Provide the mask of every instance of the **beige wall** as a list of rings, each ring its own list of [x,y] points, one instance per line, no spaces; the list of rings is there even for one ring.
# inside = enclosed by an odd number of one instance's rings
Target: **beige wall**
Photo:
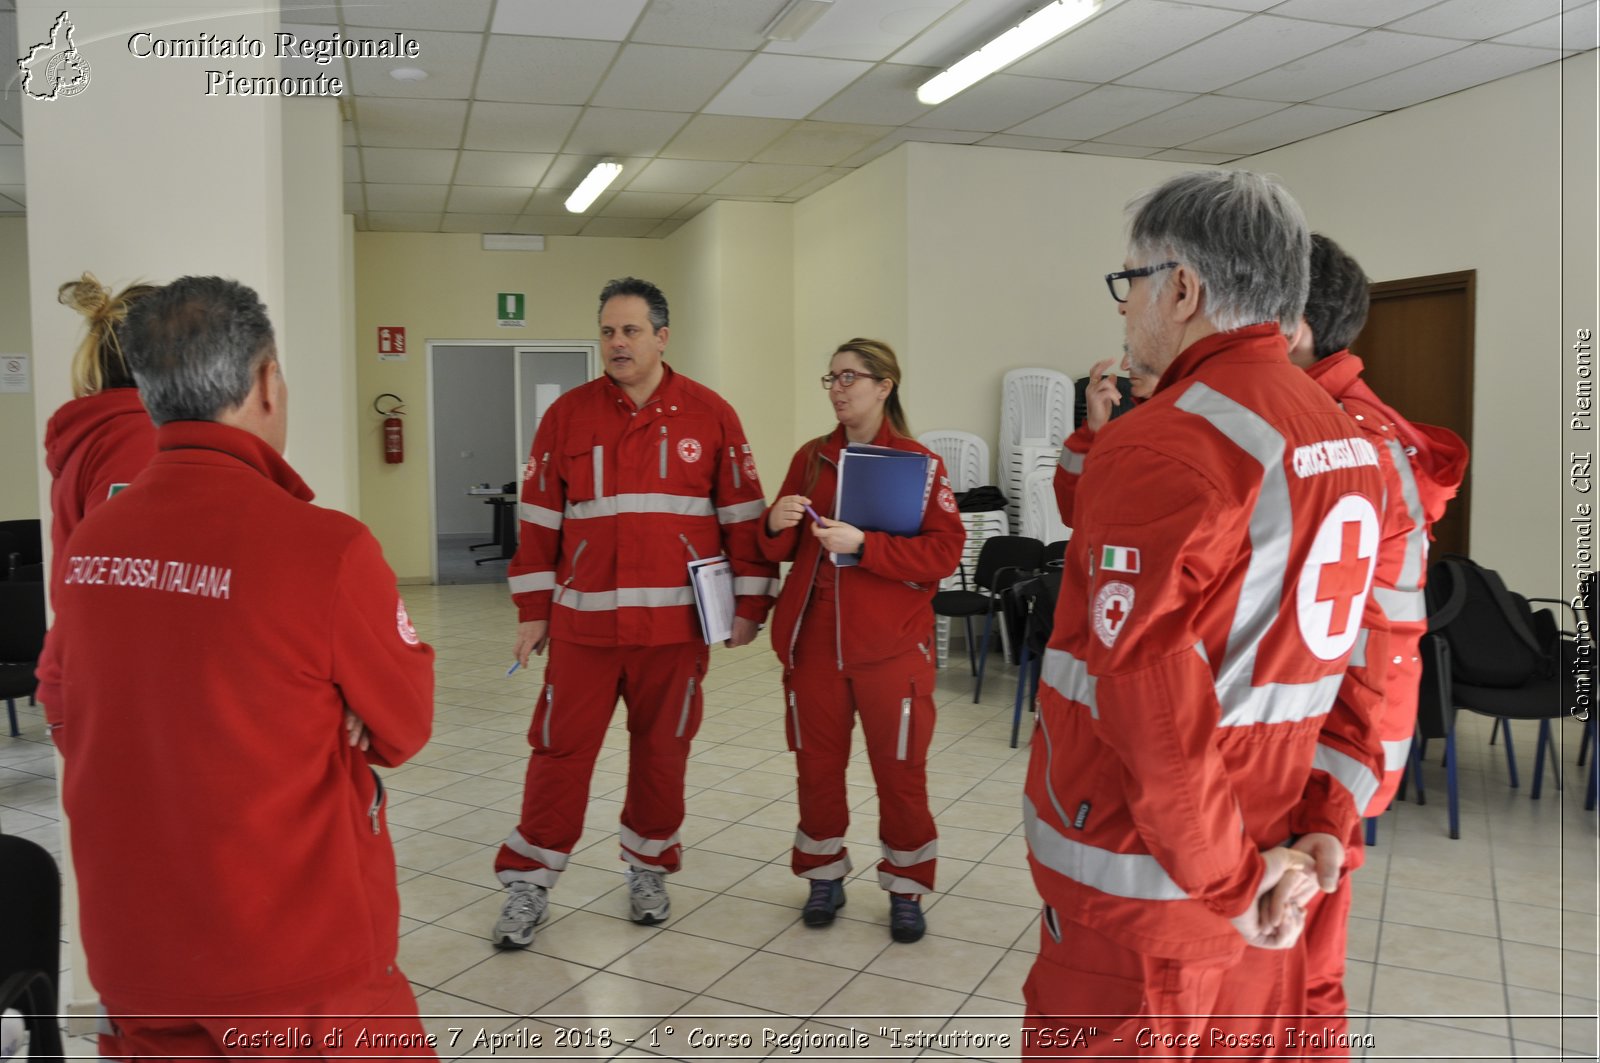
[[[597,335],[595,297],[608,279],[630,273],[654,280],[672,293],[666,240],[549,237],[545,252],[483,252],[477,234],[359,233],[355,235],[356,394],[344,413],[354,421],[360,480],[360,516],[378,536],[390,564],[402,580],[425,581],[431,572],[433,551],[428,448],[427,341],[471,339],[510,343],[538,340],[593,340]],[[381,447],[381,419],[372,410],[373,399],[383,391],[398,394],[406,401],[406,463],[384,465]],[[378,362],[375,330],[381,325],[407,328],[408,360],[401,362]],[[527,326],[520,329],[499,328],[495,317],[498,292],[525,292]]]
[[[33,394],[0,394],[0,452],[9,457],[0,464],[0,520],[39,518],[40,514],[40,484],[45,477],[41,445],[43,425],[35,419]],[[40,367],[32,349],[29,301],[30,297],[26,219],[22,217],[0,217],[0,354],[30,354],[30,372],[36,376]]]

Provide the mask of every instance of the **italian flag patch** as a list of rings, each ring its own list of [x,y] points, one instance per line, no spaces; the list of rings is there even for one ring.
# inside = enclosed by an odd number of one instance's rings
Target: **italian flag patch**
[[[1140,558],[1138,549],[1118,546],[1106,546],[1102,548],[1100,567],[1102,571],[1118,572],[1136,574],[1140,572]]]

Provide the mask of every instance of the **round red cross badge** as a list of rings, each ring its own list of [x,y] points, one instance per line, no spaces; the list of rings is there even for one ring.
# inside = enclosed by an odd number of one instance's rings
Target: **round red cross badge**
[[[1348,654],[1356,641],[1376,559],[1379,537],[1379,521],[1372,503],[1363,496],[1351,494],[1341,497],[1321,523],[1296,585],[1298,624],[1304,642],[1317,658],[1330,661]]]
[[[753,456],[745,455],[742,466],[744,475],[746,479],[754,485],[757,481],[757,471]]]
[[[409,618],[403,599],[397,599],[397,606],[396,619],[398,632],[403,641],[410,645],[418,645],[420,641],[419,637]]]
[[[958,505],[953,492],[948,486],[940,487],[938,494],[938,504],[947,512],[952,513],[956,513],[958,509]]]
[[[1135,590],[1130,584],[1120,581],[1109,581],[1100,588],[1095,597],[1092,615],[1093,628],[1098,638],[1107,648],[1111,648],[1123,629],[1134,604]]]
[[[702,455],[703,449],[701,444],[693,438],[686,438],[679,441],[677,448],[677,452],[681,460],[687,463],[693,463],[698,461]]]

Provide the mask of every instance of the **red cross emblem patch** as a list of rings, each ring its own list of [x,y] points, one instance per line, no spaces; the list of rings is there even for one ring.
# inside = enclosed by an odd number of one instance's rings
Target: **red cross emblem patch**
[[[403,599],[397,599],[397,607],[396,620],[398,633],[403,641],[412,646],[419,645],[420,639],[409,617]]]
[[[1130,584],[1120,581],[1109,581],[1100,587],[1095,597],[1092,613],[1093,628],[1098,638],[1107,648],[1111,648],[1123,629],[1134,605],[1135,591]]]
[[[1298,625],[1306,646],[1321,660],[1336,660],[1350,652],[1360,631],[1362,612],[1369,592],[1378,549],[1379,521],[1371,501],[1362,495],[1344,495],[1332,508],[1319,527],[1296,586]]]
[[[687,463],[693,463],[698,461],[702,455],[703,449],[699,441],[692,438],[684,438],[677,444],[677,452],[681,460]]]

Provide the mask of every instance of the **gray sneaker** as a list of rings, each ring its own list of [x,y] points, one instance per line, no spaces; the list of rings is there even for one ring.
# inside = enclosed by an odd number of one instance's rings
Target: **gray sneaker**
[[[546,919],[548,907],[548,893],[546,887],[524,882],[515,882],[510,885],[498,920],[491,935],[491,940],[496,947],[504,949],[528,947],[534,941],[536,927]]]
[[[670,902],[665,886],[662,873],[630,867],[627,873],[632,921],[645,925],[657,924],[666,920],[670,912]]]

